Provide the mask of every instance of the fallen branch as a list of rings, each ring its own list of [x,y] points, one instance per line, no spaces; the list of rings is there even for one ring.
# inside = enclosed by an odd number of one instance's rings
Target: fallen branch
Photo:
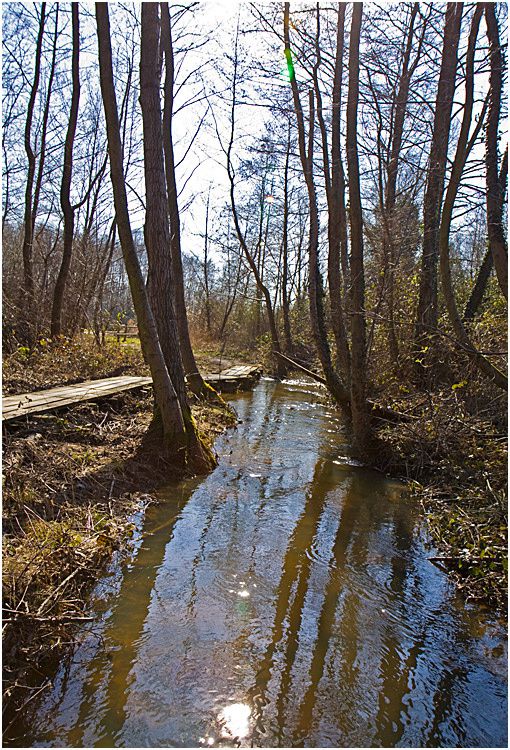
[[[48,596],[42,603],[39,608],[37,612],[38,616],[42,614],[47,603],[51,601],[54,598],[58,591],[62,589],[77,573],[81,571],[82,567],[78,567],[59,584]]]
[[[327,384],[326,380],[322,377],[281,353],[273,350],[273,354],[277,356],[294,368],[299,370],[306,374],[313,379],[318,382],[324,385],[328,385]]]
[[[30,695],[28,699],[23,702],[17,709],[16,707],[13,717],[7,726],[3,727],[2,734],[5,735],[10,727],[14,724],[17,719],[20,712],[35,698],[42,692],[47,688],[52,686],[51,680],[47,680],[47,682],[37,689]]]
[[[14,615],[14,617],[2,618],[4,623],[15,622],[20,617],[34,621],[41,622],[51,622],[53,623],[75,621],[93,621],[95,617],[87,616],[66,614],[58,616],[41,616],[32,613],[19,610],[13,610],[4,606],[4,611],[8,612]]]
[[[416,417],[375,404],[372,400],[367,400],[372,410],[372,417],[380,421],[393,423],[398,422],[410,422],[418,419]],[[274,354],[284,360],[290,366],[301,371],[316,381],[327,386],[326,380],[322,377],[295,361],[279,352],[273,351]]]

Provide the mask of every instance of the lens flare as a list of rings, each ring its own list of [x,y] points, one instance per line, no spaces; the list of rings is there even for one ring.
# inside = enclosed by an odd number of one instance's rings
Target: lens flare
[[[285,49],[285,55],[287,63],[287,67],[289,79],[290,83],[294,80],[295,74],[294,64],[293,63],[291,50],[289,49]]]

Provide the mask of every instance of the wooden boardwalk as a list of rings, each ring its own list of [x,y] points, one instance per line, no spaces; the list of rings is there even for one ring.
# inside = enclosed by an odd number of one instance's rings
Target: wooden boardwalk
[[[253,387],[260,377],[261,373],[260,367],[253,365],[236,365],[228,368],[222,371],[205,374],[202,377],[218,391],[231,393],[240,390],[247,390]]]
[[[36,392],[2,397],[2,420],[6,421],[32,414],[50,411],[77,403],[104,398],[121,392],[138,388],[152,384],[152,377],[125,376],[98,380],[91,380],[71,385],[57,387]],[[223,392],[232,392],[249,389],[253,386],[260,376],[260,368],[252,365],[231,367],[221,372],[204,375],[204,379],[217,389]]]

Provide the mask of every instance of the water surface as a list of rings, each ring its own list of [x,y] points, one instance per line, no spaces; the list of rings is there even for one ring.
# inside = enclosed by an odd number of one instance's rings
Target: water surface
[[[503,630],[460,602],[452,583],[432,564],[419,511],[400,485],[352,462],[339,415],[326,406],[320,387],[296,380],[278,384],[265,380],[251,393],[232,398],[242,423],[217,442],[220,465],[209,477],[167,487],[159,504],[148,507],[138,543],[129,563],[96,595],[97,621],[68,666],[60,669],[54,687],[19,744],[47,746],[150,747],[250,746],[345,747],[429,746],[506,747],[506,646]]]

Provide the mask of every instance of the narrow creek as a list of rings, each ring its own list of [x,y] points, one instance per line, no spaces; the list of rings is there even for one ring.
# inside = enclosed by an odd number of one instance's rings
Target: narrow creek
[[[276,383],[263,379],[253,392],[231,398],[241,423],[216,443],[221,465],[207,478],[169,486],[145,513],[143,527],[130,560],[100,586],[95,601],[97,621],[85,632],[71,664],[61,668],[52,689],[18,741],[22,746],[121,747],[280,746],[339,747],[429,746],[500,747],[507,746],[506,640],[504,628],[461,602],[451,581],[428,560],[432,553],[418,508],[399,483],[361,467],[349,458],[349,447],[337,413],[322,404],[320,387],[299,380]]]

